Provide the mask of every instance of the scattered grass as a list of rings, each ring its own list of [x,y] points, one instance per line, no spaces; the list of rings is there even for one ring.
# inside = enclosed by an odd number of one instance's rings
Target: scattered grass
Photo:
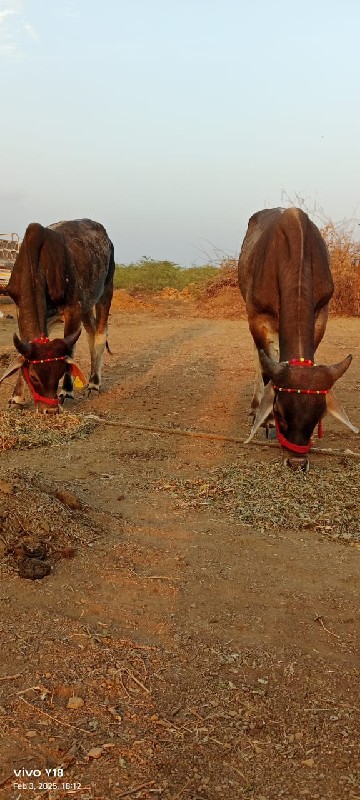
[[[181,505],[191,509],[211,509],[212,513],[216,513],[263,531],[276,531],[280,529],[297,530],[308,529],[324,535],[329,538],[351,543],[360,543],[360,530],[358,521],[360,464],[349,462],[344,457],[341,463],[320,467],[313,462],[309,473],[291,472],[278,460],[266,465],[267,483],[264,483],[264,464],[244,461],[228,469],[216,468],[200,479],[174,479],[158,483],[155,489],[169,492]],[[349,486],[354,487],[352,492],[347,491]]]
[[[66,441],[85,436],[95,428],[95,422],[84,417],[66,412],[54,415],[46,415],[35,413],[33,409],[16,414],[13,410],[0,412],[0,450],[20,449],[44,446],[61,446]]]

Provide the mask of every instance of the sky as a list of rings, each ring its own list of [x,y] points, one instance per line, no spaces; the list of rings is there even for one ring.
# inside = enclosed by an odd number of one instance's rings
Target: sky
[[[250,215],[264,207],[302,204],[314,219],[342,220],[360,216],[360,100],[360,3],[356,0],[302,0],[301,4],[282,0],[245,0],[81,0],[0,0],[0,45],[1,105],[0,232],[16,232],[22,237],[29,222],[36,221],[46,225],[65,219],[88,217],[104,224],[115,246],[115,260],[125,264],[145,256],[189,266],[216,261],[224,254],[237,257]]]

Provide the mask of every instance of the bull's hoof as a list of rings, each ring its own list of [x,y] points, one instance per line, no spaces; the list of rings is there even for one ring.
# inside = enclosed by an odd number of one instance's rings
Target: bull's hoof
[[[23,400],[14,396],[9,399],[8,404],[9,409],[18,409],[23,410],[26,404],[25,400]]]
[[[99,394],[100,390],[100,386],[99,384],[89,383],[86,388],[88,396],[90,396],[92,392]]]
[[[272,441],[276,439],[276,430],[275,426],[271,425],[267,425],[266,428],[266,439]]]
[[[59,393],[58,398],[61,405],[64,403],[65,399],[69,399],[74,400],[74,392],[69,390],[66,390],[62,389]]]

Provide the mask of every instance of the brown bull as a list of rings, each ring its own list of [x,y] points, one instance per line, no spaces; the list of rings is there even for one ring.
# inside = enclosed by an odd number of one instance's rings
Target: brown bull
[[[9,366],[0,381],[18,371],[18,377],[10,403],[16,405],[23,405],[25,401],[25,387],[27,382],[38,410],[45,412],[59,411],[58,384],[63,377],[60,401],[67,397],[73,397],[73,377],[77,375],[85,382],[81,372],[72,359],[75,343],[79,336],[82,323],[87,333],[91,357],[91,371],[87,389],[98,391],[101,384],[101,371],[103,355],[106,343],[108,318],[113,294],[114,258],[113,246],[103,226],[91,220],[85,219],[57,223],[45,228],[36,222],[28,225],[8,286],[8,293],[17,305],[20,338],[15,334],[13,339],[20,356]],[[60,313],[64,319],[64,338],[49,340],[48,335],[49,324]]]
[[[273,413],[279,442],[284,449],[284,456],[287,463],[307,469],[313,431],[328,411],[357,433],[358,429],[353,426],[332,390],[334,384],[348,368],[352,359],[351,354],[341,362],[331,366],[314,365],[314,354],[324,334],[328,316],[328,304],[333,293],[333,283],[330,271],[327,247],[318,229],[303,211],[297,208],[283,209],[264,209],[251,217],[241,250],[238,267],[240,289],[246,303],[249,325],[258,353],[257,373],[251,406],[254,422],[247,441],[250,441],[261,425],[268,426]]]

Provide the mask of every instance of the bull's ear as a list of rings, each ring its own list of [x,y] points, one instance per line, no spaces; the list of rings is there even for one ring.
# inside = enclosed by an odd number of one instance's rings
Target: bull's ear
[[[70,365],[70,371],[73,377],[76,378],[77,376],[84,386],[85,386],[87,382],[86,378],[84,374],[81,370],[80,368],[73,360],[70,356],[66,356],[65,359],[66,363]]]
[[[8,368],[0,379],[0,383],[5,379],[21,368],[26,359],[25,359],[23,355],[19,355],[9,366]]]
[[[334,391],[329,391],[326,397],[327,411],[344,424],[348,426],[353,433],[358,433],[359,429],[351,423],[347,415],[340,402],[336,397],[333,392]]]
[[[13,338],[14,344],[19,353],[26,359],[30,358],[31,353],[32,349],[32,345],[30,343],[22,341],[17,335],[18,334],[14,333]]]
[[[275,394],[273,386],[270,381],[265,387],[264,394],[257,412],[249,437],[245,440],[245,444],[251,441],[258,429],[271,413],[272,413]]]

